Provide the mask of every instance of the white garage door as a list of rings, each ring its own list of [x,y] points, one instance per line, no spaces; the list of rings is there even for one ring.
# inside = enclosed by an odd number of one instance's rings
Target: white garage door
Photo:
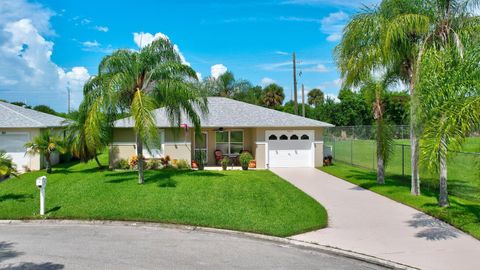
[[[29,140],[29,133],[11,133],[5,132],[7,133],[0,133],[0,150],[6,151],[9,156],[13,159],[13,161],[17,166],[17,170],[23,170],[23,165],[28,165],[29,157],[25,155],[25,150],[24,146]]]
[[[268,162],[270,167],[313,167],[313,155],[312,144],[314,140],[314,131],[310,130],[277,130],[273,131],[266,131],[266,137],[268,144]]]

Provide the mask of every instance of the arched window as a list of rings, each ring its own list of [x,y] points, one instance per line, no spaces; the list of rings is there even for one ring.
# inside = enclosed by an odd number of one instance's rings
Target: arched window
[[[301,140],[309,140],[309,136],[305,134],[301,136]]]
[[[271,135],[270,135],[268,139],[271,140],[277,140],[277,136],[273,134]]]
[[[288,137],[285,135],[281,135],[280,138],[280,140],[288,140]]]
[[[295,134],[293,134],[290,138],[290,140],[298,140],[299,139],[297,135]]]

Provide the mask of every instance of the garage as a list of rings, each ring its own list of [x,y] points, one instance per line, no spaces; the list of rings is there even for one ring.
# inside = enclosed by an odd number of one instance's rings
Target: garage
[[[314,134],[314,130],[271,130],[266,132],[266,137],[268,144],[268,159],[269,167],[314,167],[314,154],[313,150]]]
[[[18,170],[22,170],[24,166],[29,166],[29,156],[25,154],[25,150],[24,146],[30,139],[29,133],[25,132],[2,132],[0,135],[0,149],[6,152],[13,160],[16,165]]]

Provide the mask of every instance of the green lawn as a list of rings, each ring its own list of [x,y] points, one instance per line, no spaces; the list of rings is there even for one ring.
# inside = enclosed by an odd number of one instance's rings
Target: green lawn
[[[468,153],[459,153],[453,154],[449,157],[447,162],[449,183],[452,187],[452,194],[463,198],[469,200],[473,198],[480,203],[480,138],[468,138],[463,146],[463,151]],[[375,140],[352,140],[336,141],[334,142],[326,140],[325,144],[334,147],[334,160],[349,163],[369,169],[376,170]],[[402,146],[396,145],[392,156],[386,169],[388,174],[402,175],[402,163],[403,165],[403,171],[405,176],[409,176],[411,169],[409,140],[397,140],[396,144],[406,144],[403,148],[403,164],[402,161]],[[437,180],[428,180],[437,178],[422,170],[420,175],[426,186],[430,184],[430,189],[435,189]]]
[[[422,179],[422,195],[417,197],[410,194],[410,177],[403,177],[400,175],[387,174],[385,186],[376,184],[376,174],[374,171],[345,164],[337,161],[333,166],[322,167],[321,170],[382,195],[415,208],[445,221],[479,239],[480,239],[480,179],[473,182],[462,179],[449,179],[449,197],[451,206],[447,208],[438,207],[438,180],[431,178]]]
[[[48,182],[46,190],[46,217],[54,219],[82,219],[147,221],[195,225],[252,232],[278,236],[287,236],[325,227],[327,223],[327,214],[324,208],[313,199],[292,185],[268,171],[187,171],[167,170],[147,171],[145,185],[138,185],[135,171],[98,171],[93,161],[87,164],[70,163],[57,166],[52,174],[48,175]],[[28,173],[0,183],[0,219],[27,219],[38,218],[39,193],[35,185],[35,178],[45,175],[45,171]],[[103,162],[106,163],[106,156],[102,156]]]

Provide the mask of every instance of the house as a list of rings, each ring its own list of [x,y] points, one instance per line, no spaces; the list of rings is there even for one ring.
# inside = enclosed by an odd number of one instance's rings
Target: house
[[[190,163],[195,157],[195,152],[202,151],[206,154],[206,166],[217,166],[215,151],[220,150],[223,156],[236,157],[243,150],[249,151],[256,161],[257,168],[281,167],[306,167],[323,166],[323,128],[334,126],[327,123],[226,98],[218,97],[208,97],[208,104],[209,111],[207,115],[201,116],[202,136],[195,136],[193,128],[185,129],[172,128],[171,123],[167,120],[165,108],[155,109],[154,114],[161,142],[156,143],[158,149],[144,150],[144,157],[149,158],[157,158],[168,155],[173,160],[185,160]],[[120,159],[127,159],[136,154],[136,149],[134,128],[134,122],[130,116],[129,118],[118,120],[114,123],[113,140],[110,149],[110,166],[114,166]],[[185,121],[183,126],[191,127],[191,123]]]
[[[0,101],[0,150],[6,151],[7,155],[11,156],[19,171],[23,171],[27,168],[30,170],[38,170],[44,167],[44,159],[39,155],[26,154],[25,143],[32,140],[35,136],[39,135],[42,130],[49,129],[59,130],[63,125],[64,118],[59,117],[18,106],[8,103]],[[59,159],[58,155],[52,156],[52,164],[58,163]]]

